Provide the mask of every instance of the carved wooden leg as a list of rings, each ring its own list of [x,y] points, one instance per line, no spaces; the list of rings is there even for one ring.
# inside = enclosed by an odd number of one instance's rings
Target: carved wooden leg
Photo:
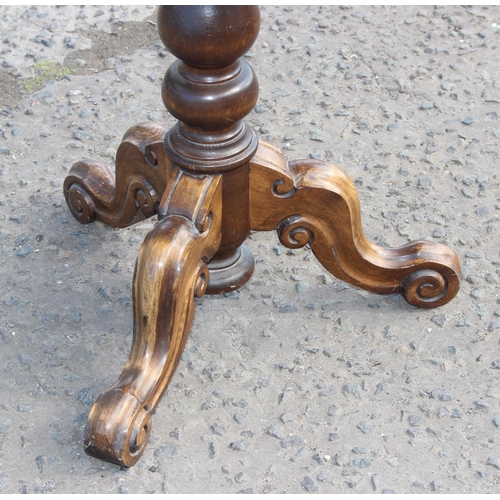
[[[145,122],[134,126],[127,130],[117,151],[116,162],[116,173],[109,167],[93,160],[82,160],[73,165],[64,183],[64,193],[71,212],[80,223],[86,224],[97,219],[111,227],[125,227],[155,214],[159,200],[167,184],[170,173],[170,163],[164,152],[163,139],[167,131],[154,122]]]
[[[91,411],[85,432],[85,450],[90,455],[125,466],[132,466],[141,456],[147,443],[151,427],[151,416],[166,388],[182,354],[192,323],[195,307],[194,296],[200,297],[205,293],[209,278],[207,263],[216,252],[221,240],[221,189],[219,176],[194,176],[181,172],[174,187],[166,192],[162,202],[162,219],[147,236],[140,250],[136,265],[133,286],[134,332],[132,349],[127,363],[117,382],[108,390],[99,396]]]
[[[320,262],[335,276],[349,283],[367,290],[383,294],[401,293],[410,304],[423,308],[437,307],[445,304],[455,296],[458,290],[461,271],[458,258],[447,246],[431,241],[415,241],[399,248],[387,249],[370,243],[363,234],[357,193],[354,185],[345,173],[337,167],[324,161],[310,160],[301,160],[288,163],[284,155],[271,145],[261,142],[257,153],[251,162],[250,185],[251,226],[252,230],[269,230],[277,228],[280,240],[286,247],[299,248],[308,244]]]
[[[134,332],[132,349],[126,366],[115,384],[98,397],[91,411],[85,433],[84,449],[90,455],[125,466],[133,466],[143,453],[151,428],[151,415],[165,390],[181,356],[192,322],[194,311],[194,296],[231,290],[245,283],[252,274],[254,263],[252,254],[243,244],[250,231],[249,198],[249,161],[258,147],[258,137],[243,120],[256,103],[258,92],[257,77],[243,57],[255,40],[259,30],[260,14],[257,6],[161,6],[158,12],[159,35],[171,53],[179,58],[167,71],[162,86],[162,97],[168,111],[180,121],[168,133],[160,126],[150,122],[140,124],[128,130],[117,152],[115,175],[111,169],[94,161],[80,161],[72,167],[65,181],[64,190],[69,209],[80,223],[87,223],[97,219],[111,227],[124,227],[156,213],[160,222],[146,237],[137,260],[133,286]]]

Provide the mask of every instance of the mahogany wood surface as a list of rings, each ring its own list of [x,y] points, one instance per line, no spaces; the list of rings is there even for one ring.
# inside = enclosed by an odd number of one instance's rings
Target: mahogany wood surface
[[[381,294],[401,293],[410,304],[423,308],[437,307],[449,302],[456,294],[459,287],[460,267],[456,254],[445,245],[431,241],[415,241],[398,248],[386,248],[375,245],[367,240],[362,230],[359,200],[354,184],[344,172],[333,164],[317,160],[301,160],[288,162],[281,151],[269,144],[262,142],[251,163],[250,182],[251,230],[269,230],[277,228],[281,243],[288,248],[299,248],[308,244],[317,258],[330,273],[355,286]]]
[[[141,455],[147,442],[151,428],[151,416],[166,388],[182,354],[191,326],[195,310],[194,296],[201,297],[206,290],[209,277],[207,263],[214,255],[220,243],[221,235],[221,187],[220,176],[196,176],[178,171],[179,175],[174,187],[166,191],[161,203],[164,213],[160,221],[147,236],[140,250],[135,269],[133,285],[134,335],[130,357],[117,382],[108,390],[99,396],[91,410],[86,428],[84,445],[87,453],[109,461],[128,466],[133,465]]]
[[[98,397],[91,411],[85,433],[85,452],[96,457],[128,467],[136,463],[145,449],[151,429],[151,416],[167,387],[182,354],[194,316],[196,296],[229,291],[244,285],[252,275],[255,260],[244,243],[251,230],[264,231],[276,229],[282,244],[293,249],[309,245],[321,264],[336,277],[363,289],[382,294],[401,293],[409,303],[422,308],[438,307],[450,301],[459,290],[460,264],[454,252],[442,244],[420,240],[392,250],[369,243],[362,230],[359,200],[353,183],[343,171],[330,163],[314,160],[288,161],[279,149],[258,140],[256,134],[243,120],[257,102],[258,81],[251,67],[242,58],[257,38],[261,16],[256,6],[162,6],[158,12],[158,30],[163,43],[179,59],[167,70],[162,86],[162,98],[168,111],[179,121],[169,132],[151,121],[135,125],[126,132],[117,152],[115,170],[91,159],[73,164],[63,186],[70,211],[82,225],[97,220],[113,228],[124,227],[157,214],[158,222],[145,239],[137,259],[133,283],[134,337],[128,361],[116,383]]]

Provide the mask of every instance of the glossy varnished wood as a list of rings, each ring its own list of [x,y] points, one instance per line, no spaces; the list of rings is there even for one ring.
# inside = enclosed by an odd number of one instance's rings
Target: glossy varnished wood
[[[164,216],[147,236],[138,255],[133,284],[134,336],[129,359],[117,382],[108,390],[99,396],[91,411],[85,432],[85,450],[88,454],[122,465],[131,466],[139,459],[143,452],[151,430],[151,417],[173,374],[184,348],[191,326],[195,309],[194,296],[200,297],[205,293],[209,278],[207,263],[214,255],[220,243],[221,231],[221,185],[219,176],[196,177],[189,174],[180,173],[178,181],[162,202]]]
[[[218,252],[209,266],[212,271],[207,293],[221,293],[240,287],[250,278],[254,268],[253,256],[243,244],[250,232],[248,163],[257,150],[258,142],[256,134],[242,119],[254,108],[258,95],[258,80],[251,67],[242,57],[249,49],[258,35],[260,23],[260,12],[257,6],[164,6],[159,9],[158,18],[159,34],[166,47],[179,59],[167,71],[162,86],[162,97],[167,110],[180,122],[165,135],[165,151],[170,159],[184,169],[196,173],[223,173],[222,241]]]
[[[370,291],[383,294],[401,293],[410,304],[423,308],[441,307],[455,296],[459,288],[460,266],[457,256],[446,246],[436,242],[422,240],[413,242],[399,248],[383,248],[368,241],[362,230],[360,206],[356,189],[353,183],[341,169],[330,163],[316,160],[301,160],[289,162],[281,151],[262,141],[259,148],[251,163],[250,172],[250,183],[251,229],[261,231],[277,228],[280,240],[288,248],[298,248],[309,245],[317,258],[331,274],[351,284]]]
[[[410,304],[424,308],[442,306],[457,294],[461,267],[454,252],[442,244],[421,240],[391,250],[369,243],[362,230],[359,200],[354,185],[340,168],[319,160],[288,160],[279,149],[260,141],[244,120],[258,99],[258,81],[250,65],[242,58],[259,35],[260,13],[256,6],[162,6],[158,12],[158,32],[166,47],[179,59],[167,70],[162,85],[162,99],[167,109],[179,122],[168,131],[149,121],[129,128],[117,152],[115,170],[91,159],[73,164],[63,186],[70,211],[81,224],[98,220],[112,227],[123,227],[156,214],[159,221],[146,237],[138,255],[133,282],[133,308],[134,336],[128,361],[116,383],[97,398],[86,425],[84,446],[87,454],[125,466],[134,465],[143,453],[151,431],[153,413],[167,387],[182,354],[193,319],[196,296],[233,290],[247,282],[254,269],[254,258],[244,243],[250,232],[276,230],[282,243],[291,249],[309,245],[320,262],[338,278],[369,291],[386,294],[401,293]]]
[[[117,151],[115,172],[108,166],[94,160],[84,160],[73,165],[64,183],[64,192],[67,203],[74,217],[83,224],[98,220],[111,227],[125,227],[155,214],[159,199],[167,184],[172,165],[164,153],[163,140],[167,130],[153,122],[144,122],[130,128],[125,134]]]
[[[243,120],[256,103],[258,92],[257,78],[248,64],[241,58],[254,41],[258,33],[260,14],[257,7],[168,7],[159,8],[160,34],[166,46],[179,58],[167,71],[162,86],[162,97],[167,109],[180,121],[168,132],[153,123],[140,124],[127,132],[117,152],[116,177],[110,168],[93,161],[79,162],[73,166],[65,182],[66,199],[73,214],[82,224],[97,219],[113,227],[122,227],[156,213],[159,222],[146,238],[137,260],[133,286],[134,336],[129,360],[115,384],[98,397],[91,411],[85,432],[85,451],[90,455],[125,466],[132,466],[144,451],[152,425],[151,415],[165,390],[183,351],[193,318],[195,296],[232,290],[244,284],[255,269],[253,255],[243,243],[250,232],[249,163],[258,146],[257,136]],[[221,24],[231,19],[230,29],[220,30]],[[178,36],[179,29],[186,36]]]

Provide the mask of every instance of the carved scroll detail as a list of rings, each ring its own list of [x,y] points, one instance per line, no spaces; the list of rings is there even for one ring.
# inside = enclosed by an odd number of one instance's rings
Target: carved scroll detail
[[[97,399],[90,414],[86,429],[84,446],[88,454],[125,466],[132,466],[142,455],[151,431],[151,416],[166,389],[182,354],[193,320],[195,308],[194,296],[200,297],[205,293],[209,279],[207,263],[217,251],[221,240],[221,207],[222,201],[220,176],[197,177],[187,174],[172,195],[170,203],[164,202],[165,215],[147,236],[141,248],[137,261],[133,285],[134,335],[131,352],[127,363],[117,382]]]
[[[300,215],[294,215],[281,221],[277,228],[279,238],[283,245],[290,248],[301,248],[308,244],[311,245],[314,241],[314,224],[306,220]]]
[[[152,122],[146,122],[128,129],[117,151],[116,162],[116,173],[109,167],[93,160],[83,160],[74,164],[65,180],[64,191],[67,203],[74,217],[81,223],[86,224],[97,219],[112,227],[123,227],[156,214],[159,198],[167,185],[171,168],[170,163],[165,155],[162,141],[166,133],[162,127]]]
[[[380,247],[368,241],[362,230],[360,208],[355,186],[345,173],[337,167],[326,162],[314,160],[301,160],[288,163],[279,150],[261,141],[259,149],[250,166],[251,229],[256,230],[269,230],[277,228],[281,242],[287,247],[296,248],[309,244],[319,261],[333,274],[344,281],[373,292],[386,294],[399,293],[411,304],[425,309],[444,305],[454,297],[458,290],[461,271],[458,258],[447,246],[431,241],[416,241],[398,248],[389,249]]]
[[[272,193],[276,196],[280,198],[288,198],[294,195],[296,191],[296,187],[292,186],[287,190],[287,184],[284,179],[277,179],[272,185]]]
[[[449,290],[449,285],[448,272],[441,273],[433,269],[423,269],[414,272],[406,276],[401,283],[401,292],[406,300],[411,304],[423,308],[432,307],[437,302],[447,297]]]
[[[97,217],[96,203],[82,185],[75,182],[69,186],[67,193],[67,203],[72,213],[80,223],[84,224],[95,221]]]

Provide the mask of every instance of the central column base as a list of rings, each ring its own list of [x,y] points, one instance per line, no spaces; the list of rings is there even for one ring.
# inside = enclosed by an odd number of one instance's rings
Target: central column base
[[[221,254],[216,254],[212,260],[208,263],[209,273],[209,282],[206,293],[213,294],[218,294],[232,291],[239,288],[247,282],[253,274],[255,263],[253,255],[249,248],[243,244],[234,250]]]

